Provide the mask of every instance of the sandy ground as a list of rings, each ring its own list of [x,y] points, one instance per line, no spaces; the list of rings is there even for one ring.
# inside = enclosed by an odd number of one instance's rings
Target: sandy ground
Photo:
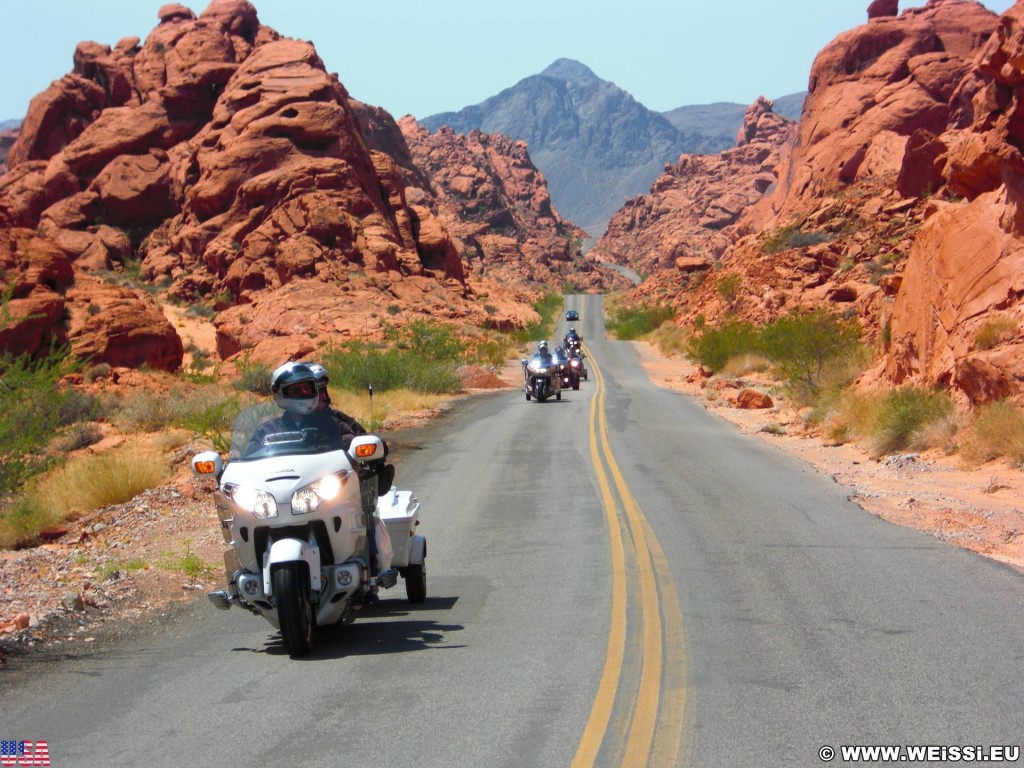
[[[840,445],[826,444],[820,437],[806,432],[800,414],[782,402],[765,409],[742,409],[733,405],[742,383],[701,379],[694,364],[680,358],[666,358],[648,344],[637,343],[640,358],[651,380],[660,386],[685,393],[702,403],[710,412],[735,424],[742,430],[795,455],[849,490],[850,499],[867,511],[893,523],[921,530],[941,539],[1024,570],[1024,500],[1020,494],[1024,485],[1024,473],[1003,459],[977,467],[966,466],[960,458],[932,452],[900,454],[873,460],[864,447],[851,443]]]

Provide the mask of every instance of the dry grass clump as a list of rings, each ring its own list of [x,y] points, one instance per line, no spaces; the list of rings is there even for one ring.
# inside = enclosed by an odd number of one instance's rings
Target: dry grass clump
[[[977,413],[974,420],[972,436],[966,441],[963,452],[966,459],[976,463],[982,463],[1000,457],[1008,458],[1019,466],[1024,466],[1024,410],[1007,401],[999,401],[982,406]]]
[[[37,486],[34,495],[42,507],[61,511],[65,519],[71,519],[110,505],[126,502],[145,490],[161,485],[169,474],[168,463],[159,452],[136,445],[128,445],[105,454],[83,456],[73,459],[43,479]]]
[[[0,549],[8,549],[34,543],[41,531],[81,517],[103,507],[128,501],[143,491],[161,485],[170,474],[169,464],[161,452],[153,448],[130,444],[108,453],[75,456],[59,467],[35,478],[18,494],[0,502]]]
[[[728,377],[737,377],[756,372],[763,372],[771,369],[771,362],[765,357],[761,355],[748,353],[735,356],[729,359],[721,371],[722,375]]]
[[[831,407],[821,420],[830,438],[839,441],[859,439],[867,443],[870,454],[876,457],[904,450],[922,450],[937,448],[950,452],[954,449],[954,438],[960,427],[952,401],[946,393],[913,387],[902,387],[882,392],[861,392],[847,388],[831,403]]]
[[[984,350],[993,348],[1011,336],[1017,329],[1018,325],[1015,319],[1005,316],[998,316],[982,324],[975,337],[975,349]]]
[[[648,335],[647,339],[663,354],[670,357],[675,356],[685,355],[689,346],[690,332],[670,322],[664,322]]]

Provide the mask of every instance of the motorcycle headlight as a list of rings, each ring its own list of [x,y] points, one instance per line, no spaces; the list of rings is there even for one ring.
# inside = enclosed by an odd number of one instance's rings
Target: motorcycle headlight
[[[257,518],[264,519],[278,516],[277,502],[273,496],[267,492],[243,486],[237,486],[231,493],[232,500],[241,508],[253,514]]]
[[[338,497],[347,481],[350,473],[345,472],[337,474],[331,474],[312,484],[296,491],[292,496],[291,505],[292,515],[307,514],[317,511],[322,501],[331,501]]]

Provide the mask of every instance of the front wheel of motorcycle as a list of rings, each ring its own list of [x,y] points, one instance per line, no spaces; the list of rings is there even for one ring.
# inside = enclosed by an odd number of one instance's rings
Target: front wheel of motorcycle
[[[300,657],[308,653],[312,645],[313,625],[312,607],[308,597],[308,581],[298,563],[286,563],[276,568],[273,574],[273,587],[281,634],[286,648],[292,658]]]
[[[410,603],[420,603],[424,601],[426,597],[426,573],[425,564],[412,564],[407,567],[405,574],[405,580],[407,596]]]

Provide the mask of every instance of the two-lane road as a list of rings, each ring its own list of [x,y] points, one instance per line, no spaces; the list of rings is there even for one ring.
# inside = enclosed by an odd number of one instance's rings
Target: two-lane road
[[[629,344],[603,340],[600,297],[570,296],[566,305],[579,309],[591,378],[559,401],[527,402],[521,391],[505,390],[464,404],[440,423],[398,438],[398,485],[416,489],[428,548],[428,601],[415,607],[405,602],[401,585],[353,624],[320,634],[310,657],[291,661],[267,623],[236,610],[219,612],[203,602],[125,644],[55,663],[25,666],[0,674],[0,739],[47,740],[53,766],[177,766],[196,759],[213,765],[536,766],[605,765],[779,766],[820,765],[819,748],[828,745],[1019,745],[1024,704],[1022,575],[913,531],[885,524],[847,501],[843,490],[799,462],[715,419],[687,398],[651,385]]]

